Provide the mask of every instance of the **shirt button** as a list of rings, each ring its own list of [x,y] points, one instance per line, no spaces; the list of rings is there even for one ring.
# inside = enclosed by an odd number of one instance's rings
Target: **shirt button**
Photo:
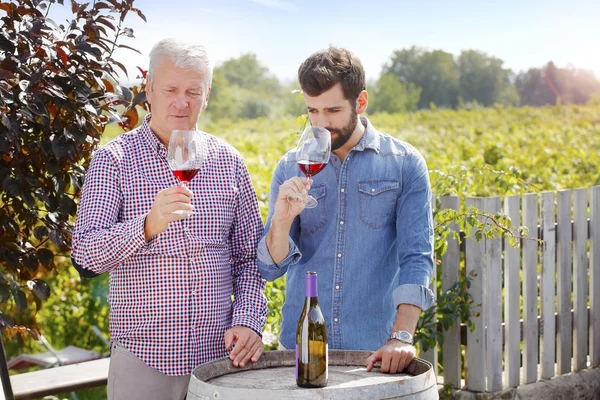
[[[340,225],[343,225],[344,223],[344,221],[340,221]]]
[[[343,189],[342,187],[341,192],[344,193],[345,191],[344,187]]]
[[[342,254],[340,253],[338,253],[337,257],[340,258],[342,257]]]
[[[334,318],[334,322],[338,322],[338,318]]]
[[[338,286],[337,284],[335,287],[336,290],[339,290],[340,288],[339,284]]]
[[[372,187],[371,192],[375,192],[375,189],[373,188]]]

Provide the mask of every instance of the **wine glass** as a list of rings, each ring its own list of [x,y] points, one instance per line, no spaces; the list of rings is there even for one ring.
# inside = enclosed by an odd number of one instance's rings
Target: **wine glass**
[[[329,160],[331,148],[331,134],[327,129],[314,126],[307,126],[304,130],[299,140],[296,150],[296,159],[299,167],[303,174],[309,179],[324,169]],[[304,208],[315,208],[319,202],[311,196],[294,193],[288,195],[289,202],[301,201],[305,203]]]
[[[205,154],[204,141],[200,131],[194,130],[172,130],[168,147],[167,158],[168,163],[175,176],[179,181],[181,185],[187,188],[186,184],[190,182],[198,172],[201,167]],[[194,212],[186,210],[175,210],[173,214],[194,214]]]

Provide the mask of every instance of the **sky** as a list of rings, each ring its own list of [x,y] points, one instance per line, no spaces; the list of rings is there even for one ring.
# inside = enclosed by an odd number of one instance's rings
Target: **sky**
[[[136,0],[134,4],[146,15],[147,23],[136,17],[128,17],[125,24],[134,30],[135,38],[121,42],[142,51],[142,56],[127,50],[117,53],[116,58],[124,63],[135,78],[137,66],[147,68],[147,56],[153,44],[165,37],[175,37],[204,44],[216,65],[246,53],[255,53],[259,61],[284,83],[294,82],[298,66],[313,52],[332,45],[344,47],[355,53],[363,62],[369,81],[377,79],[384,65],[389,62],[394,51],[417,46],[430,50],[440,49],[458,56],[462,50],[475,49],[504,60],[504,66],[518,72],[542,66],[551,59],[560,69],[569,66],[591,70],[600,79],[600,0],[497,0],[373,0],[360,2],[352,0],[212,0]]]

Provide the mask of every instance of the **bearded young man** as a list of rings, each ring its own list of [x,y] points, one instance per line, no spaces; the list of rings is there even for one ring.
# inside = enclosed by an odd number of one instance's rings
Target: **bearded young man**
[[[377,131],[365,117],[358,117],[367,110],[368,100],[364,70],[359,59],[346,49],[332,47],[312,55],[300,66],[298,74],[312,125],[329,129],[331,133],[332,152],[328,166],[311,180],[300,177],[295,151],[288,152],[277,164],[271,186],[270,208],[265,231],[258,248],[258,265],[264,279],[273,280],[287,273],[286,298],[282,311],[281,346],[294,349],[297,321],[304,303],[304,278],[306,271],[316,271],[319,276],[319,301],[326,321],[330,348],[375,351],[364,363],[370,371],[376,361],[381,361],[381,372],[395,373],[403,370],[414,357],[413,335],[421,312],[433,304],[433,295],[428,287],[433,269],[433,223],[431,205],[431,191],[426,164],[421,154],[411,145]],[[314,209],[303,208],[305,203],[288,201],[288,194],[307,192],[319,201]]]

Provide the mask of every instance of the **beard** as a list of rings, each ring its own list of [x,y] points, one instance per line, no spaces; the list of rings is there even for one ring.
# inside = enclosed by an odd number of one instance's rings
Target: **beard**
[[[352,114],[347,124],[340,129],[329,127],[325,127],[330,131],[333,136],[334,133],[338,135],[334,139],[332,135],[331,151],[333,151],[338,149],[348,142],[355,130],[358,122],[358,115],[355,109],[352,109]]]

